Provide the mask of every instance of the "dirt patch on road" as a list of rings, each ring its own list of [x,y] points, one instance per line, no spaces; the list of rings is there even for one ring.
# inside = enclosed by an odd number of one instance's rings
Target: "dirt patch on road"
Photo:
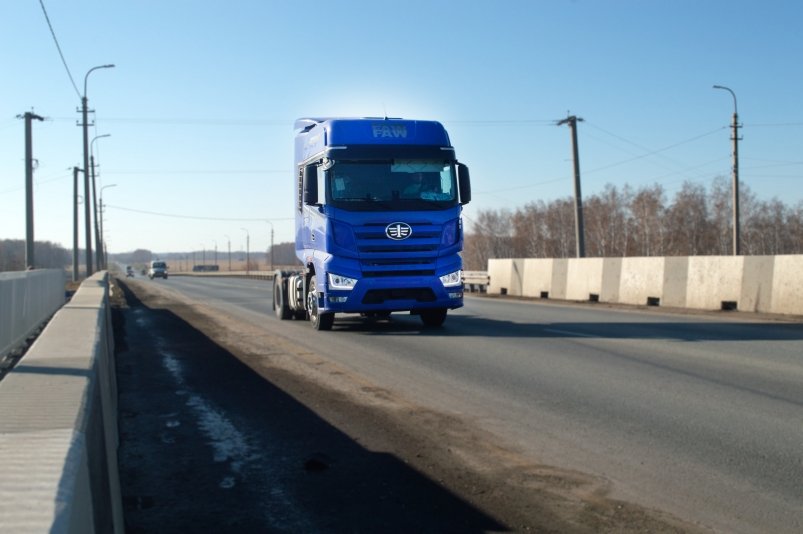
[[[532,532],[701,532],[705,530],[660,512],[608,498],[609,482],[580,473],[532,463],[495,437],[473,427],[469,421],[425,407],[372,384],[314,353],[266,330],[222,316],[203,304],[185,299],[168,288],[135,282],[127,285],[147,307],[169,310],[225,348],[265,379],[317,414],[366,449],[394,456],[505,526],[502,530]]]

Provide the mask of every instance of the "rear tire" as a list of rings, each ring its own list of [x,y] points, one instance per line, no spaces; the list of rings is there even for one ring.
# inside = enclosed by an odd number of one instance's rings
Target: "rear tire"
[[[284,284],[282,278],[278,277],[274,277],[273,296],[273,308],[277,318],[280,320],[287,320],[291,318],[291,312],[285,298],[286,296],[283,289]]]
[[[310,280],[307,296],[307,313],[310,319],[311,324],[314,329],[320,331],[331,330],[334,320],[334,313],[323,313],[319,312],[318,305],[317,292],[316,288],[317,284],[314,273]]]
[[[426,327],[441,327],[445,320],[447,315],[447,309],[444,308],[440,309],[429,309],[421,311],[420,316],[423,323]]]

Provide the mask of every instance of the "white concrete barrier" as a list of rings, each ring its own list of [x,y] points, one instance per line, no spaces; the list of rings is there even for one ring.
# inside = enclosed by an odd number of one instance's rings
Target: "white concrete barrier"
[[[760,309],[760,311],[769,311],[773,313],[792,314],[803,314],[803,255],[786,255],[774,257],[772,280],[772,300],[768,310]]]
[[[597,299],[602,302],[709,310],[732,309],[743,311],[796,315],[803,315],[803,255],[784,255],[780,256],[734,256],[650,257],[559,259],[490,259],[487,267],[492,280],[487,293],[583,301]]]
[[[526,283],[523,284],[522,291],[522,295],[526,297],[547,298],[552,287],[553,259],[525,259],[523,269],[524,273],[523,278]]]
[[[569,300],[591,300],[591,295],[596,295],[596,301],[601,293],[603,276],[603,258],[583,258],[578,260],[567,261],[567,282],[565,294],[565,298]]]
[[[520,296],[522,295],[522,286],[524,263],[524,259],[490,259],[488,265],[488,272],[490,279],[488,292],[493,293]]]
[[[59,310],[25,355],[0,383],[0,532],[104,533],[124,531],[121,497],[117,464],[117,397],[114,364],[114,346],[108,297],[108,275],[102,271],[84,282],[69,303]]]
[[[619,303],[635,305],[641,305],[659,303],[663,296],[664,274],[664,257],[627,257],[622,259],[619,292]]]
[[[12,272],[0,273],[0,359],[20,344],[58,309],[65,301],[65,274],[63,270],[49,269],[23,272]]]

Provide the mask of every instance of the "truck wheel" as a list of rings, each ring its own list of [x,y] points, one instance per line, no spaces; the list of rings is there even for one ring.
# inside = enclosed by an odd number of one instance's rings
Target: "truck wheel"
[[[283,288],[283,283],[280,277],[274,277],[273,298],[273,308],[278,319],[283,320],[291,319],[291,312],[287,304]]]
[[[315,330],[323,331],[331,329],[334,321],[334,313],[320,313],[318,309],[318,304],[316,287],[317,285],[315,276],[313,275],[310,281],[307,297],[307,310],[312,326]]]
[[[446,318],[447,314],[447,309],[444,308],[440,309],[432,309],[422,310],[420,316],[422,321],[425,326],[430,327],[440,327],[444,322]]]

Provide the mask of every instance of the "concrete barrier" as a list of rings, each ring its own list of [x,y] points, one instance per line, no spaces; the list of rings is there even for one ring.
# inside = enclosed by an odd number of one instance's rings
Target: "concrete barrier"
[[[540,259],[493,259],[488,261],[488,271],[491,278],[488,293],[530,297],[584,301],[597,299],[601,302],[641,305],[651,305],[706,310],[734,310],[793,315],[803,315],[803,255],[783,255],[779,256],[725,256]]]
[[[50,269],[22,272],[14,272],[0,273],[0,361],[7,354],[19,345],[58,309],[65,301],[65,274],[63,270]]]
[[[524,259],[490,259],[488,263],[488,274],[490,278],[490,282],[488,288],[488,293],[493,293],[511,295],[522,295],[522,286],[524,263]]]
[[[108,297],[108,274],[101,271],[83,283],[70,302],[59,310],[19,363],[0,383],[0,532],[104,533],[124,531],[121,497],[117,465],[117,398],[114,362],[114,346]]]

